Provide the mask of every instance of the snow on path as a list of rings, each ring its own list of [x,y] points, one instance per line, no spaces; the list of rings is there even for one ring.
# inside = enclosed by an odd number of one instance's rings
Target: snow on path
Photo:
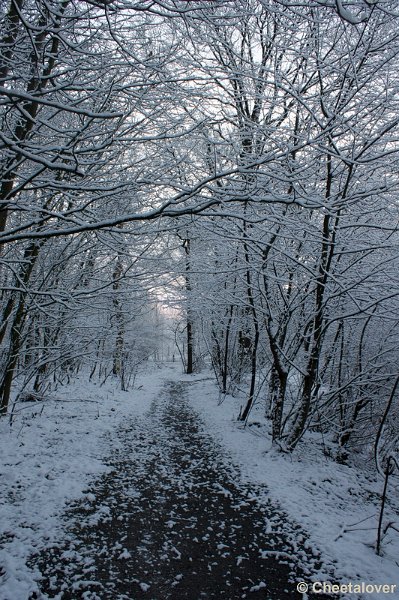
[[[104,462],[104,458],[109,452],[109,444],[106,435],[111,434],[122,420],[143,414],[151,401],[160,391],[168,373],[152,364],[151,374],[143,373],[137,379],[135,389],[122,393],[111,380],[102,386],[89,382],[84,378],[60,389],[42,403],[18,403],[11,428],[7,419],[0,419],[0,600],[27,600],[31,592],[37,588],[35,581],[38,571],[28,567],[26,563],[29,556],[59,539],[62,534],[60,518],[68,502],[81,497],[89,479],[109,471],[109,467]]]
[[[114,467],[104,457],[111,455],[118,461],[123,454],[126,443],[130,444],[129,456],[137,471],[145,482],[144,459],[153,461],[153,486],[173,474],[163,494],[168,503],[169,488],[186,481],[192,488],[184,492],[195,499],[203,486],[192,483],[193,475],[197,476],[204,457],[195,459],[183,448],[182,464],[185,470],[177,473],[171,466],[173,452],[165,432],[167,419],[162,422],[159,403],[165,381],[186,382],[191,405],[205,422],[204,426],[196,421],[200,434],[209,441],[209,433],[221,444],[214,447],[216,465],[228,467],[232,455],[245,477],[247,487],[266,508],[270,499],[279,504],[310,533],[309,540],[285,522],[283,515],[276,510],[276,523],[270,518],[263,523],[269,535],[285,530],[291,550],[304,569],[304,580],[332,580],[331,569],[339,581],[360,580],[381,583],[399,581],[397,538],[384,540],[385,557],[375,557],[372,546],[374,532],[372,527],[378,508],[378,486],[355,470],[319,457],[319,447],[313,450],[311,439],[291,457],[270,453],[265,424],[248,427],[244,430],[237,426],[238,399],[227,397],[222,405],[217,405],[217,388],[209,375],[182,376],[177,364],[159,368],[152,364],[150,373],[143,373],[129,392],[119,392],[111,381],[102,387],[78,381],[60,390],[43,404],[20,404],[11,430],[4,418],[0,423],[0,450],[3,463],[0,468],[0,600],[27,600],[38,587],[36,581],[40,574],[36,564],[26,564],[29,556],[51,546],[65,552],[65,533],[62,517],[67,507],[86,507],[85,517],[91,527],[112,521],[111,508],[90,489],[90,481],[113,476]],[[139,515],[142,507],[140,491],[133,475],[126,493]],[[110,555],[116,554],[127,568],[133,553],[118,540]],[[212,488],[218,499],[231,498],[232,491],[226,483],[216,479]],[[325,568],[318,569],[311,550],[304,552],[303,548],[321,548]],[[75,532],[68,534],[69,553],[64,558],[69,561],[83,555],[71,546]],[[138,588],[145,598],[152,598],[148,581],[139,577]],[[165,521],[168,533],[175,532],[180,526],[173,514]],[[268,583],[255,578],[250,588],[252,597]],[[147,412],[152,401],[153,413],[158,415],[148,430]],[[136,539],[142,549],[151,544],[146,534]],[[115,433],[121,421],[125,424],[125,432],[119,440]],[[262,423],[261,413],[255,410],[249,421]],[[171,453],[155,450],[162,439]],[[89,574],[95,567],[87,555],[85,569]],[[397,595],[366,594],[365,600]],[[174,590],[179,586],[184,574],[177,572]],[[149,521],[153,522],[156,511],[163,515],[158,502]],[[235,562],[245,565],[248,561],[240,553]],[[218,551],[223,552],[225,540],[215,544]],[[236,481],[238,475],[232,467],[229,477]],[[366,516],[369,521],[350,528],[351,524],[361,521]],[[362,595],[348,594],[349,600],[358,600]],[[388,505],[386,517],[396,519]],[[176,562],[181,551],[175,545]],[[260,555],[271,557],[270,549]],[[278,558],[287,557],[279,549]],[[120,506],[128,500],[119,498]],[[79,598],[74,590],[71,599]]]
[[[302,580],[319,566],[318,559],[307,546],[300,530],[288,524],[285,516],[270,505],[257,503],[263,491],[252,485],[244,486],[227,453],[205,432],[186,400],[186,384],[171,381],[152,403],[148,413],[140,418],[126,420],[110,441],[112,449],[108,472],[90,486],[84,499],[72,504],[66,514],[67,537],[62,543],[56,543],[36,558],[43,576],[40,586],[42,593],[33,597],[63,600],[167,600],[196,600],[202,598],[285,600],[305,597],[295,591],[294,572],[297,580]],[[297,570],[298,557],[307,563],[309,572],[300,574]]]
[[[309,543],[321,551],[326,571],[312,577],[312,581],[325,581],[333,584],[370,586],[362,593],[346,593],[344,597],[350,600],[379,600],[383,598],[399,599],[399,533],[389,529],[383,540],[383,556],[377,556],[374,550],[383,483],[382,479],[377,479],[372,466],[362,470],[349,465],[341,465],[323,455],[323,441],[320,434],[308,433],[291,457],[272,450],[269,424],[264,417],[264,405],[261,401],[255,405],[246,427],[237,423],[240,406],[244,401],[243,397],[220,396],[211,373],[191,376],[181,376],[176,373],[176,379],[190,381],[189,395],[190,403],[206,424],[207,431],[225,447],[239,466],[243,477],[255,485],[267,485],[269,498],[279,505],[306,530]],[[384,525],[391,522],[399,526],[399,480],[392,477],[385,514]],[[335,573],[335,580],[329,574],[332,568]],[[389,591],[383,591],[381,586],[388,586]]]

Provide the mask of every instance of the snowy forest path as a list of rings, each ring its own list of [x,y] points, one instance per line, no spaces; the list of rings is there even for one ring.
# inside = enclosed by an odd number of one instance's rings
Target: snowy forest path
[[[127,420],[110,441],[113,450],[108,462],[112,470],[91,484],[84,499],[70,506],[65,516],[65,538],[58,544],[32,559],[43,575],[39,585],[42,594],[30,597],[64,600],[198,600],[207,598],[281,600],[307,598],[296,591],[296,581],[306,581],[319,561],[309,548],[299,527],[287,523],[286,516],[264,498],[265,490],[245,483],[224,450],[203,429],[201,422],[187,401],[187,382],[169,381],[142,419]],[[307,573],[303,573],[298,566],[298,557],[310,566]],[[317,598],[327,598],[317,593]]]

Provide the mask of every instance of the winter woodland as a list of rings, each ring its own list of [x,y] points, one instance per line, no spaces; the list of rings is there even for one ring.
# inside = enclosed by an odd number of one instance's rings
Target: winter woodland
[[[399,6],[395,0],[104,0],[2,0],[0,11],[0,131],[1,415],[12,422],[16,408],[28,400],[42,400],[79,377],[102,385],[117,379],[121,390],[130,390],[143,363],[181,360],[187,375],[211,370],[222,400],[231,396],[241,398],[237,421],[247,423],[256,405],[268,420],[274,450],[293,457],[307,435],[320,434],[319,451],[340,464],[368,461],[389,490],[399,471],[399,208]]]

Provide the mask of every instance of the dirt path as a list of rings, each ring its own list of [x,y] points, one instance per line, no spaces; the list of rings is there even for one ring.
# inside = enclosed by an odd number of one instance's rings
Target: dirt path
[[[296,556],[314,566],[315,558],[309,549],[304,550],[304,537],[298,528],[287,526],[284,515],[271,506],[262,506],[256,498],[265,490],[250,488],[241,482],[237,470],[229,464],[223,450],[204,432],[198,419],[187,404],[185,384],[169,382],[144,419],[125,423],[112,441],[113,452],[108,462],[113,472],[92,483],[86,500],[73,505],[65,516],[66,540],[34,559],[43,576],[41,583],[42,597],[66,600],[181,600],[257,598],[279,600],[304,598],[296,590],[295,580],[309,580],[309,574],[302,573],[296,569]]]

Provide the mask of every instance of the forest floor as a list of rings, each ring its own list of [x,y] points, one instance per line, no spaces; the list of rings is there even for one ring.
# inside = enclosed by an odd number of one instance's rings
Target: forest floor
[[[323,476],[330,486],[344,478],[353,493],[340,489],[341,507],[331,489],[323,501],[324,486],[313,487],[321,469],[316,465],[310,478],[310,466],[300,455],[297,462],[265,453],[265,441],[259,420],[252,420],[243,431],[231,418],[237,407],[231,397],[218,406],[214,383],[205,376],[185,377],[172,365],[143,376],[130,393],[116,392],[111,385],[100,387],[75,384],[40,406],[25,405],[16,415],[11,430],[2,423],[2,443],[5,464],[0,476],[1,501],[0,600],[56,599],[61,600],[196,600],[202,598],[255,598],[281,600],[329,597],[320,593],[297,593],[297,582],[332,581],[395,584],[399,570],[390,557],[376,557],[367,539],[353,540],[343,515],[351,522],[370,507],[357,495],[355,486],[365,482],[330,465],[324,465]],[[381,595],[351,593],[347,598],[377,598]],[[341,533],[334,547],[328,537],[335,534],[334,525]],[[298,469],[311,479],[307,486],[299,480]],[[281,492],[281,506],[288,507],[289,517],[275,499]],[[311,505],[310,495],[326,506]]]

